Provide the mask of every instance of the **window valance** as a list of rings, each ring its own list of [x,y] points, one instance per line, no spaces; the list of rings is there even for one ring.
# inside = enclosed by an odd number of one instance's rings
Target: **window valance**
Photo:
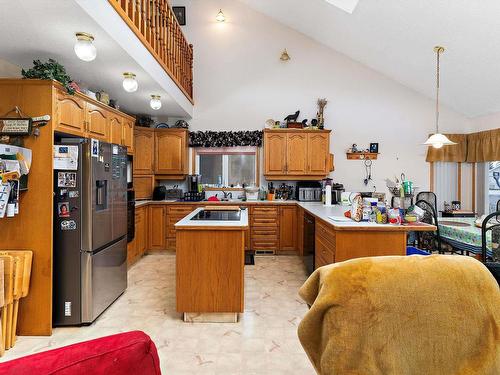
[[[467,162],[481,162],[496,161],[500,160],[500,129],[496,129],[469,134],[467,136]]]
[[[428,147],[426,162],[466,162],[467,154],[467,134],[445,134],[450,140],[457,143],[456,145],[444,146],[441,148],[437,149],[433,147]]]
[[[445,134],[450,140],[457,143],[457,145],[445,146],[439,149],[428,147],[426,161],[429,162],[481,162],[496,161],[500,160],[500,128],[496,129],[468,134]]]

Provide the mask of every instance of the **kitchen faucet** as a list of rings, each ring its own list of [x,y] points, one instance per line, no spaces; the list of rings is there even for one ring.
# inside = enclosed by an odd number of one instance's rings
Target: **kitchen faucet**
[[[224,200],[228,200],[233,198],[232,194],[231,192],[227,192],[223,190],[222,191],[224,196],[223,197]]]

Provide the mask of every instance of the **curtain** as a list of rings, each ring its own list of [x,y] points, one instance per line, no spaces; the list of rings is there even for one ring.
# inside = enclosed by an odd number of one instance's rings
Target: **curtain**
[[[500,160],[500,129],[496,129],[469,134],[467,136],[467,162],[481,162],[496,161]]]
[[[431,146],[428,147],[426,162],[465,162],[467,157],[467,134],[445,134],[450,140],[457,143],[457,145],[444,146],[441,148],[437,149]]]

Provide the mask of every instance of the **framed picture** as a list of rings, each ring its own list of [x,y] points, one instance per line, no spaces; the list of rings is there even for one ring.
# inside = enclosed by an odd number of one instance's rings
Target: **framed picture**
[[[32,118],[0,118],[0,135],[9,135],[13,136],[26,135],[30,135],[32,126]]]
[[[379,144],[377,143],[370,143],[370,153],[378,153],[379,151]]]
[[[172,8],[173,12],[175,15],[177,19],[177,20],[181,26],[185,26],[186,24],[186,7],[184,6],[175,6],[173,7]]]

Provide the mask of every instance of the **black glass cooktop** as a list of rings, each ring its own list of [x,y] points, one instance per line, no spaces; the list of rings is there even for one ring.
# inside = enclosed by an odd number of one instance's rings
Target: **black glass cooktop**
[[[220,210],[208,211],[202,210],[195,215],[191,220],[202,220],[225,221],[240,221],[241,211],[230,211]]]

